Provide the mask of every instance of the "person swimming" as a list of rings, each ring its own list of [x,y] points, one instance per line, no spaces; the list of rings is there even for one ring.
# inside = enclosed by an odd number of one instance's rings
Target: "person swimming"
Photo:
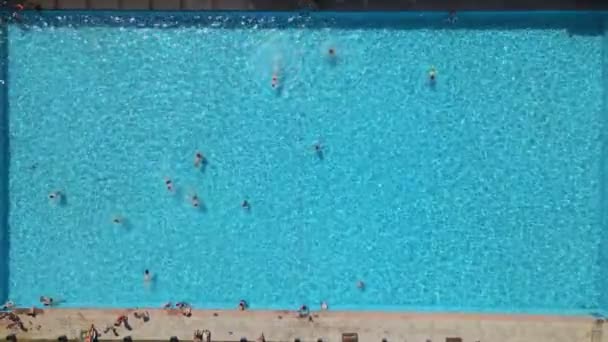
[[[279,86],[279,80],[277,72],[273,73],[271,81],[271,86],[273,89],[277,89]]]
[[[434,66],[433,66],[429,69],[428,74],[429,80],[433,85],[436,82],[437,72]]]
[[[198,168],[206,163],[206,160],[204,156],[201,152],[197,151],[195,155],[194,162],[194,167],[197,168]]]
[[[168,192],[173,192],[174,188],[174,186],[172,180],[168,178],[165,178],[165,184]]]
[[[328,50],[328,53],[329,57],[335,57],[336,55],[336,50],[332,47],[331,46]]]
[[[152,276],[148,269],[145,269],[144,274],[144,281],[145,283],[149,283],[152,279]]]
[[[122,224],[124,220],[123,219],[121,216],[117,215],[115,215],[114,217],[113,215],[112,222],[117,225],[118,225]]]
[[[324,159],[324,154],[323,147],[320,142],[317,142],[313,144],[313,148],[314,152],[319,159]]]
[[[190,199],[191,205],[195,208],[199,208],[200,204],[200,202],[199,197],[195,194],[193,194]]]
[[[358,280],[360,281],[357,281],[357,288],[360,290],[364,290],[365,288],[365,284],[362,280]]]
[[[48,199],[54,202],[60,202],[62,198],[62,194],[61,191],[54,191],[50,193],[49,192]]]
[[[238,305],[238,309],[241,311],[245,311],[246,310],[248,306],[246,301],[244,300],[240,300]]]
[[[456,23],[458,19],[457,14],[455,10],[450,10],[448,13],[448,18],[447,16],[446,22],[450,24],[454,24]]]
[[[45,296],[41,296],[40,298],[40,302],[45,306],[52,306],[54,303],[53,298]]]
[[[248,200],[243,200],[242,204],[241,205],[242,208],[246,210],[249,210],[250,208],[250,202],[249,204]]]

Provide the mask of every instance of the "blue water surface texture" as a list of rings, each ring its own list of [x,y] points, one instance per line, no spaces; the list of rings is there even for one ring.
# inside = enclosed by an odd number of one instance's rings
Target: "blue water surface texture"
[[[198,308],[234,308],[240,299],[246,299],[253,309],[294,308],[305,303],[315,309],[324,299],[332,309],[381,310],[430,310],[585,313],[608,308],[604,163],[608,40],[602,13],[463,14],[451,25],[444,14],[290,14],[255,13],[153,14],[56,12],[24,15],[19,22],[4,24],[4,76],[3,157],[8,170],[2,181],[7,229],[2,232],[6,259],[3,295],[21,305],[36,304],[40,295],[52,296],[70,307],[157,307],[167,301],[188,301]],[[207,158],[202,168],[193,166],[197,150]],[[148,285],[142,278],[147,268],[156,278]],[[48,198],[55,191],[62,193],[59,201]],[[174,191],[167,191],[166,180],[171,179]],[[191,204],[196,194],[200,207]]]

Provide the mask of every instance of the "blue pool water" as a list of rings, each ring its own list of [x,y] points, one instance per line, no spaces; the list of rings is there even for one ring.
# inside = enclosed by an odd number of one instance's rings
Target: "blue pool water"
[[[233,308],[242,297],[254,308],[295,308],[304,302],[315,308],[322,299],[335,309],[440,310],[584,313],[608,308],[606,273],[604,162],[608,40],[601,16],[588,14],[462,14],[455,26],[445,23],[443,14],[320,15],[215,13],[200,15],[59,13],[25,18],[26,25],[5,24],[7,62],[5,80],[8,167],[7,296],[21,305],[34,305],[41,294],[63,299],[64,305],[97,307],[158,306],[167,301],[184,300],[205,308]],[[209,162],[203,171],[192,167],[196,150],[203,151]],[[50,204],[47,195],[56,189],[66,194],[63,206]],[[196,192],[204,202],[204,210],[193,209],[186,196]],[[144,286],[142,279],[146,267],[157,277],[152,286]],[[278,93],[269,86],[276,67],[282,87]],[[433,66],[437,71],[436,87],[430,86],[426,75]],[[174,180],[176,195],[165,191],[164,177]],[[113,225],[112,216],[121,214],[129,224]],[[323,159],[313,152],[316,141],[323,145]],[[245,198],[252,204],[249,213],[240,206]],[[358,279],[366,283],[365,292],[355,288]],[[326,54],[330,47],[337,51],[335,61]]]

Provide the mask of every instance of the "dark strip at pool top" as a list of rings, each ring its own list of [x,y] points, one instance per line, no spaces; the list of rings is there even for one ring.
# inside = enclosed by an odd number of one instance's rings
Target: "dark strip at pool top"
[[[335,28],[350,29],[373,28],[402,29],[499,29],[565,29],[572,35],[604,35],[604,23],[608,21],[608,11],[544,11],[540,12],[530,11],[523,12],[515,11],[472,11],[460,12],[454,17],[446,12],[427,11],[423,12],[322,12],[318,11],[312,12],[218,11],[199,12],[195,11],[127,11],[105,10],[57,10],[47,11],[23,11],[13,23],[21,25],[26,28],[32,25],[63,27],[93,27],[100,26],[171,29],[193,26],[200,27],[238,28],[277,29],[297,27],[311,29]]]
[[[21,2],[25,2],[45,10],[69,9],[88,10],[187,10],[193,11],[202,10],[242,10],[275,11],[302,10],[307,9],[333,11],[393,11],[397,10],[416,11],[451,11],[474,10],[490,10],[494,11],[507,10],[608,10],[608,0],[602,0],[26,0],[8,0],[9,5]]]

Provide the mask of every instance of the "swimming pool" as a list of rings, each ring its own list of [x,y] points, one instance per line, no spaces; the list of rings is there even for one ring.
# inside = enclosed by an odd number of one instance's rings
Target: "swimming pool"
[[[3,295],[22,305],[36,304],[40,295],[50,295],[73,307],[157,307],[167,301],[187,301],[199,308],[233,308],[243,297],[254,309],[295,308],[304,303],[316,308],[323,299],[335,310],[424,310],[588,313],[608,308],[605,196],[605,130],[608,38],[604,13],[464,13],[451,25],[441,13],[312,14],[274,13],[103,13],[56,12],[25,15],[24,24],[4,24],[4,129],[5,207]],[[195,151],[202,151],[208,162],[203,169],[193,167]],[[60,206],[49,202],[48,194],[60,190],[66,199]],[[205,208],[193,209],[188,196],[198,194]],[[150,286],[143,283],[144,268],[157,277]],[[166,191],[166,177],[175,184],[175,194]],[[437,70],[435,86],[428,79],[431,68]],[[279,91],[270,87],[273,74],[278,77]],[[364,292],[355,287],[358,279],[366,283]],[[124,224],[113,224],[114,216],[124,217]],[[252,205],[249,211],[240,207],[244,199]],[[313,150],[316,143],[322,147],[322,158]]]

